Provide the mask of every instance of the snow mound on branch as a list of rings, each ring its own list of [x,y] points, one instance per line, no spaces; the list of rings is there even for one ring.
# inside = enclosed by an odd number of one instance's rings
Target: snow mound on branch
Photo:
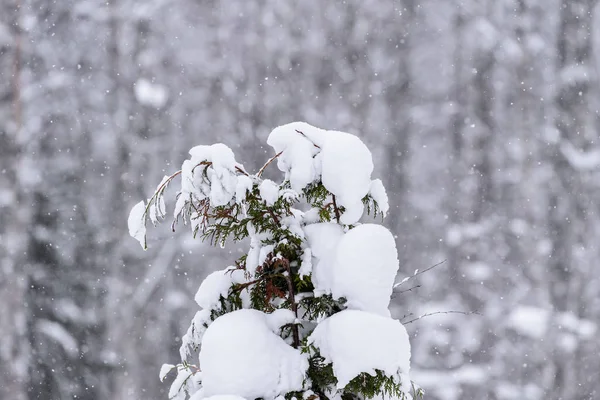
[[[279,169],[286,174],[285,180],[289,180],[292,190],[300,192],[309,184],[320,179],[327,190],[336,196],[337,205],[346,209],[340,216],[340,222],[347,225],[356,223],[362,216],[364,207],[362,200],[369,192],[371,185],[371,174],[373,170],[373,163],[371,153],[366,146],[358,137],[344,132],[323,130],[302,122],[294,122],[276,128],[270,133],[267,143],[274,148],[276,153],[281,153],[277,160]]]
[[[315,296],[331,293],[334,298],[344,297],[347,301],[346,306],[351,309],[366,311],[389,317],[390,313],[388,308],[393,288],[393,283],[399,267],[395,242],[392,233],[383,226],[372,224],[366,224],[360,225],[344,233],[342,227],[333,223],[318,223],[303,227],[312,257],[312,281],[315,288],[314,292]]]
[[[211,318],[210,317],[211,313],[209,309],[205,309],[197,312],[191,322],[186,333],[182,338],[182,343],[179,350],[181,359],[189,362],[192,353],[198,349],[202,341],[203,336],[208,326],[211,322]]]
[[[131,210],[128,219],[128,226],[129,234],[141,244],[142,248],[146,249],[146,233],[145,214],[146,206],[144,201],[141,201],[134,206]]]
[[[342,389],[353,379],[364,372],[374,375],[376,369],[382,371],[389,376],[401,375],[401,382],[410,382],[409,378],[411,350],[408,335],[405,328],[399,321],[366,312],[354,310],[344,310],[326,319],[318,325],[307,341],[314,345],[327,362],[333,363],[334,373],[338,380],[337,388]]]
[[[335,261],[332,272],[332,293],[335,298],[346,297],[348,308],[367,311],[389,317],[390,313],[388,308],[393,288],[393,283],[399,267],[399,263],[394,238],[390,231],[381,225],[369,224],[364,224],[348,231],[340,241],[336,251]]]
[[[204,309],[210,310],[218,308],[220,304],[220,297],[227,298],[230,289],[233,284],[239,284],[247,282],[245,275],[243,270],[232,267],[228,267],[227,269],[213,272],[214,273],[209,274],[201,284],[194,298],[197,304]]]
[[[317,179],[320,173],[315,162],[314,157],[320,150],[318,146],[312,141],[325,133],[325,131],[303,122],[294,122],[275,128],[270,134],[267,140],[268,144],[273,147],[276,153],[281,153],[277,160],[278,168],[286,174],[285,179],[289,180],[292,190],[299,192],[305,187]]]
[[[237,182],[235,194],[236,201],[238,204],[246,200],[247,193],[252,190],[253,182],[251,178],[245,175],[239,175],[237,178]]]
[[[265,179],[259,186],[259,190],[261,198],[265,201],[268,206],[273,206],[279,197],[279,187],[276,183],[271,180]]]
[[[343,228],[339,225],[334,223],[318,223],[309,225],[304,228],[305,235],[314,261],[311,261],[312,267],[312,282],[315,288],[314,292],[315,296],[319,296],[331,293],[331,289],[333,278],[333,267],[335,260],[335,252],[338,245],[344,234]]]
[[[290,319],[280,312],[272,316],[256,310],[244,309],[223,315],[214,321],[205,332],[200,353],[200,367],[202,371],[203,390],[204,396],[231,394],[251,399],[258,398],[274,398],[280,394],[301,389],[308,365],[306,357],[286,343],[273,329],[278,324]]]
[[[185,204],[191,197],[199,201],[208,198],[213,207],[226,205],[233,199],[237,192],[241,192],[248,187],[248,183],[245,179],[242,185],[238,186],[238,180],[237,169],[243,169],[242,165],[237,163],[231,149],[224,144],[219,143],[209,146],[204,145],[193,147],[189,152],[191,159],[183,161],[182,170],[182,189],[176,206],[175,215],[177,216]]]
[[[374,168],[371,153],[364,143],[357,137],[347,133],[335,131],[327,131],[325,140],[322,149],[322,183],[336,198],[338,206],[342,206],[346,209],[340,218],[340,222],[347,225],[356,223],[362,216],[364,207],[361,199],[368,194],[371,184],[371,174]]]
[[[377,202],[379,209],[382,213],[385,218],[389,209],[389,200],[384,185],[380,179],[376,179],[371,182],[369,192],[370,195],[375,202]]]
[[[186,393],[195,393],[201,390],[200,375],[199,373],[195,373],[191,368],[180,365],[177,368],[177,375],[175,379],[172,383],[169,390],[168,398],[174,400],[186,400]]]

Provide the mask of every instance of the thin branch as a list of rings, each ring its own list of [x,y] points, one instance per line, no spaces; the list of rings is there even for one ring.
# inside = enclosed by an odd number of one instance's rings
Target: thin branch
[[[276,224],[277,225],[279,226],[280,222],[278,218],[275,214],[271,208],[268,208],[268,211],[271,216]]]
[[[243,175],[250,176],[248,173],[238,166],[235,167],[236,171],[237,171],[243,174]]]
[[[271,163],[280,156],[283,152],[284,151],[281,151],[269,159],[260,169],[257,174],[257,177],[260,177],[268,165]]]
[[[415,314],[411,312],[411,313],[406,314],[402,316],[399,320],[401,321],[406,318],[411,316]]]
[[[394,293],[393,294],[391,297],[393,298],[398,295],[408,292],[410,292],[417,289],[421,287],[421,285],[417,285],[412,287],[411,287],[407,289]]]
[[[148,202],[148,203],[145,208],[144,214],[144,218],[146,218],[153,201],[156,200],[161,193],[170,182],[176,177],[182,173],[182,170],[179,170],[167,178],[163,183],[163,184],[159,186],[153,195]]]
[[[404,278],[401,282],[394,284],[393,288],[394,290],[410,280],[415,278],[420,275],[433,269],[434,268],[443,264],[447,261],[445,258],[444,260],[433,265],[421,271],[419,271],[413,275],[408,277]]]
[[[429,316],[440,314],[455,314],[470,315],[474,314],[478,315],[482,315],[482,314],[476,311],[468,312],[460,311],[456,311],[450,310],[452,311],[442,311],[427,313],[406,322],[402,322],[404,325],[409,324],[416,321]]]
[[[303,136],[308,140],[317,148],[321,149],[321,147],[316,144],[303,133],[303,132],[296,129],[295,131]]]
[[[340,222],[340,212],[336,202],[336,198],[334,194],[332,194],[332,200],[337,223],[339,224]]]

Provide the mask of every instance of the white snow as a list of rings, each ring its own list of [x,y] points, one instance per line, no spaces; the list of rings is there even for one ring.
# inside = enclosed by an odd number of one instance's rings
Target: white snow
[[[586,152],[578,149],[568,140],[564,140],[561,144],[560,149],[562,153],[572,167],[580,171],[589,171],[596,170],[600,164],[600,150],[596,149],[593,149]]]
[[[311,274],[313,270],[312,261],[312,250],[309,248],[305,248],[302,254],[301,260],[301,264],[299,269],[299,273],[300,277],[306,276]]]
[[[250,249],[247,255],[246,262],[246,269],[247,273],[253,276],[255,272],[257,267],[262,264],[261,262],[261,252],[263,245],[263,241],[271,237],[267,232],[257,233],[251,223],[249,223],[248,228],[250,239]],[[264,255],[264,251],[262,251],[263,257]],[[262,258],[263,263],[265,258]]]
[[[190,367],[185,367],[182,365],[177,365],[177,376],[170,386],[168,397],[171,400],[185,400],[187,397],[185,392],[196,393],[200,388],[200,380],[201,374],[196,372]]]
[[[161,367],[159,374],[159,378],[161,382],[164,381],[164,380],[169,372],[175,368],[176,368],[176,366],[171,364],[163,364]]]
[[[279,197],[279,187],[276,183],[271,180],[265,179],[259,186],[259,192],[262,199],[266,202],[267,206],[271,206],[275,204]]]
[[[594,73],[591,71],[589,66],[576,63],[578,64],[572,64],[565,67],[561,70],[559,75],[561,84],[566,85],[572,86],[584,84],[589,82]]]
[[[267,399],[274,399],[277,395],[301,389],[308,365],[306,357],[289,345],[273,331],[273,321],[269,321],[270,316],[256,310],[239,310],[224,315],[215,320],[205,332],[200,353],[200,367],[202,371],[203,391],[205,396],[230,394],[252,399],[261,397]],[[273,317],[277,321],[281,322],[282,313]]]
[[[336,196],[337,204],[346,208],[345,212],[341,215],[340,222],[347,225],[357,223],[363,213],[363,207],[362,198],[368,194],[371,184],[371,174],[373,170],[373,165],[371,153],[363,142],[357,137],[348,133],[333,131],[327,131],[322,150],[322,183],[328,190]]]
[[[333,223],[318,223],[305,226],[304,230],[313,259],[311,263],[312,267],[312,282],[315,288],[314,292],[315,296],[331,293],[334,298],[346,297],[347,301],[346,306],[351,309],[367,311],[385,316],[391,316],[388,308],[393,288],[394,280],[399,267],[394,238],[390,231],[383,226],[372,224],[364,224],[351,229],[346,234],[340,225]]]
[[[141,78],[136,81],[134,88],[134,94],[138,102],[144,105],[156,108],[160,108],[164,106],[168,99],[168,93],[166,88],[162,85],[157,84],[145,79]]]
[[[377,204],[384,217],[386,216],[389,209],[389,202],[386,190],[381,180],[380,179],[376,179],[371,182],[369,192],[370,195]]]
[[[217,395],[208,397],[204,397],[204,396],[203,392],[199,392],[192,397],[188,400],[247,400],[244,398],[239,396],[233,395]]]
[[[211,322],[210,316],[212,311],[208,309],[204,309],[197,312],[196,313],[191,322],[186,333],[182,338],[182,343],[179,350],[181,359],[188,361],[193,351],[199,348],[204,334],[208,326]]]
[[[326,189],[336,196],[337,205],[345,207],[345,211],[340,218],[340,222],[347,225],[355,224],[362,216],[364,207],[361,199],[368,194],[372,185],[370,177],[373,170],[373,163],[371,153],[366,146],[358,137],[344,132],[323,130],[302,122],[294,122],[274,129],[270,134],[267,143],[273,147],[276,152],[281,154],[278,158],[278,166],[280,170],[286,173],[286,179],[290,181],[292,190],[299,192],[309,184],[320,178]],[[374,183],[376,194],[382,202],[382,208],[385,208],[385,202],[380,183]]]
[[[231,149],[224,144],[218,143],[210,146],[196,146],[189,151],[192,158],[183,162],[182,169],[182,197],[187,200],[191,195],[197,200],[202,200],[209,197],[210,202],[213,207],[227,205],[237,193],[248,187],[248,182],[245,177],[238,188],[238,175],[235,168],[243,169],[242,165],[237,163]]]
[[[194,298],[197,304],[204,309],[209,310],[219,308],[219,300],[221,296],[225,298],[227,297],[232,284],[237,283],[237,284],[247,282],[243,270],[233,267],[229,267],[224,270],[216,271],[208,275],[201,284]]]
[[[134,206],[131,210],[128,219],[128,224],[129,234],[141,244],[142,248],[146,249],[146,231],[145,214],[146,206],[144,201],[141,201]]]
[[[335,259],[335,252],[340,241],[344,235],[343,229],[340,225],[333,223],[318,223],[309,225],[304,228],[304,232],[314,260],[312,262],[312,282],[315,288],[314,292],[315,296],[319,296],[331,293],[331,289],[333,278],[333,266]]]
[[[597,325],[593,322],[589,320],[580,318],[569,312],[552,313],[551,310],[535,306],[519,305],[512,311],[507,320],[507,325],[521,335],[529,337],[533,339],[542,339],[547,335],[548,331],[551,327],[556,327],[562,331],[566,331],[571,332],[583,339],[589,339],[593,337],[597,330]]]
[[[327,362],[332,362],[335,375],[338,380],[337,388],[342,389],[353,379],[363,372],[374,374],[375,369],[381,370],[388,376],[402,375],[402,383],[406,383],[410,368],[410,359],[411,353],[408,335],[405,328],[399,321],[366,312],[354,310],[344,310],[326,319],[318,325],[308,339],[309,343],[314,344]]]
[[[399,266],[394,238],[390,231],[381,225],[369,224],[364,224],[348,231],[340,241],[336,251],[335,261],[332,272],[332,293],[334,298],[345,297],[347,300],[346,307],[366,311],[386,316],[391,316],[388,308],[394,282]]]
[[[291,187],[294,191],[299,192],[310,183],[314,181],[318,178],[320,171],[316,171],[314,157],[321,149],[312,141],[308,138],[317,138],[321,135],[326,134],[324,130],[312,126],[303,122],[293,122],[288,124],[275,128],[270,134],[267,140],[268,144],[273,147],[276,153],[281,153],[277,160],[278,167],[281,171],[286,173],[286,180],[289,180]]]
[[[44,319],[42,319],[36,322],[35,327],[36,331],[46,336],[60,345],[69,357],[76,357],[79,353],[79,347],[76,340],[67,329],[66,329],[60,324],[56,322]]]
[[[547,330],[550,314],[549,310],[531,306],[517,306],[508,318],[508,325],[520,334],[526,336],[536,339],[543,338]]]
[[[236,202],[240,203],[246,200],[247,192],[252,190],[253,184],[252,179],[245,175],[240,175],[237,179],[235,194]]]

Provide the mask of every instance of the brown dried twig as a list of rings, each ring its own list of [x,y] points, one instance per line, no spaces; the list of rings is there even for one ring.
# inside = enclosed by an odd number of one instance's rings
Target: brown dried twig
[[[257,174],[257,177],[260,177],[268,165],[271,163],[280,156],[283,152],[284,151],[281,151],[269,159],[260,169]]]

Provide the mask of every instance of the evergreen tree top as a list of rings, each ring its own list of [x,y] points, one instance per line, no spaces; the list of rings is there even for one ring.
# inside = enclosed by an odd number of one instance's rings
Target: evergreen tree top
[[[400,322],[391,318],[388,308],[398,265],[394,236],[384,226],[359,222],[364,213],[385,216],[388,210],[388,199],[381,180],[371,180],[373,165],[371,153],[359,138],[348,133],[322,130],[301,121],[274,128],[267,142],[276,152],[256,174],[251,175],[237,162],[231,149],[222,144],[194,147],[178,172],[164,178],[149,201],[138,203],[132,210],[128,221],[130,234],[146,248],[146,220],[155,224],[166,217],[164,192],[175,177],[181,176],[181,187],[177,194],[173,227],[178,222],[189,224],[194,235],[223,246],[230,240],[250,239],[250,250],[231,266],[207,276],[194,298],[200,307],[183,339],[180,364],[163,366],[160,375],[162,381],[171,370],[178,371],[169,393],[169,399],[242,398],[363,399],[368,398],[411,399],[423,393],[409,380],[410,346],[406,330]],[[264,171],[274,161],[284,176],[280,183],[261,178]]]

